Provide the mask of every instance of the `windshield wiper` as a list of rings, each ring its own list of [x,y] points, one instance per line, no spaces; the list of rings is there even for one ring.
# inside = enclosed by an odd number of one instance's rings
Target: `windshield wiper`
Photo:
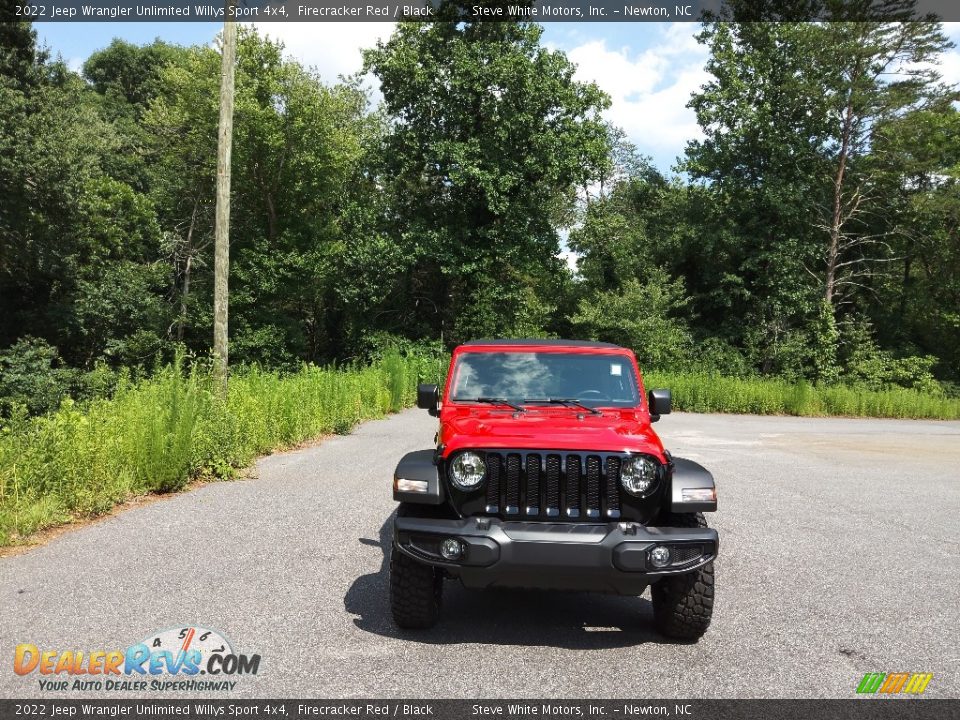
[[[525,399],[524,402],[531,403],[539,403],[558,404],[570,406],[574,406],[587,411],[595,415],[602,415],[601,411],[595,408],[590,407],[575,399],[571,398],[547,398],[543,399]]]
[[[509,401],[505,398],[485,397],[479,397],[474,399],[475,402],[504,405],[513,409],[518,412],[524,412],[527,410],[519,405]]]

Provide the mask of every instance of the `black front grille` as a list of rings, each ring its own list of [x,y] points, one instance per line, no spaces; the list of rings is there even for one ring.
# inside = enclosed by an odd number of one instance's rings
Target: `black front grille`
[[[621,517],[620,479],[621,457],[588,453],[512,452],[486,452],[487,478],[485,511],[489,514],[520,518],[616,519]]]

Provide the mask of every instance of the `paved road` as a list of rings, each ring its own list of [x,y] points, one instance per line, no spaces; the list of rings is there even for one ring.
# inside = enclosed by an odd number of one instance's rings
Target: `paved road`
[[[652,632],[650,600],[596,595],[495,591],[474,594],[447,582],[445,620],[423,635],[399,632],[388,618],[386,562],[392,503],[389,490],[392,468],[402,453],[431,444],[435,421],[420,411],[409,411],[310,448],[262,459],[256,479],[207,485],[196,491],[129,510],[0,563],[0,697],[38,696],[37,675],[19,678],[10,671],[14,644],[27,641],[50,649],[122,649],[159,629],[194,623],[221,630],[240,651],[262,654],[261,673],[238,683],[235,694],[243,696],[478,697],[849,697],[864,672],[923,671],[936,673],[927,695],[960,698],[960,423],[718,416],[675,414],[656,426],[669,449],[710,466],[719,480],[721,510],[711,520],[722,536],[717,609],[712,629],[697,645],[669,644]]]

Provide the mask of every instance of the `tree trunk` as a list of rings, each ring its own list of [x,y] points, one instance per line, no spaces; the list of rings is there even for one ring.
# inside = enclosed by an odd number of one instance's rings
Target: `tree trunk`
[[[849,154],[853,120],[853,101],[852,90],[846,105],[841,135],[841,146],[838,157],[838,165],[833,184],[833,209],[830,228],[824,288],[824,299],[832,309],[836,285],[837,266],[839,261],[840,243],[843,220],[843,190],[847,163]]]
[[[177,342],[183,341],[184,330],[186,322],[188,310],[188,297],[190,290],[191,271],[192,261],[192,254],[187,256],[184,271],[184,277],[182,289],[180,313],[176,335]]]
[[[837,160],[837,172],[833,179],[833,215],[830,220],[830,243],[827,249],[827,270],[824,282],[824,298],[829,306],[833,308],[833,296],[836,291],[837,279],[837,265],[840,255],[840,232],[843,226],[843,181],[847,168],[847,155],[850,151],[850,132],[853,116],[853,105],[852,99],[847,102],[846,114],[843,120],[843,130],[840,145],[840,154]]]
[[[903,327],[905,322],[907,312],[908,300],[908,296],[913,257],[908,253],[904,258],[900,300],[899,305],[899,314],[900,326]]]
[[[185,245],[187,254],[184,270],[184,275],[181,298],[180,311],[176,335],[177,342],[182,341],[188,312],[188,300],[190,289],[192,262],[194,251],[192,240],[195,226],[195,222],[199,203],[199,199],[195,199]]]
[[[278,220],[272,194],[268,192],[266,194],[266,200],[268,212],[268,239],[271,247],[273,247],[277,236]]]
[[[225,393],[227,385],[228,361],[228,289],[229,255],[230,181],[234,92],[234,69],[236,49],[236,25],[231,16],[234,2],[230,0],[224,25],[220,98],[216,198],[215,237],[214,338],[214,366],[221,392]]]

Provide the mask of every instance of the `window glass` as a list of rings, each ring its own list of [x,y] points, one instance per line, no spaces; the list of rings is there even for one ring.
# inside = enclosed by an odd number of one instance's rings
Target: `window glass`
[[[463,402],[480,398],[499,398],[519,402],[553,399],[575,399],[589,406],[610,406],[633,407],[638,404],[637,384],[631,363],[625,356],[617,354],[586,354],[530,351],[532,352],[468,352],[460,355],[455,366],[450,400]]]

